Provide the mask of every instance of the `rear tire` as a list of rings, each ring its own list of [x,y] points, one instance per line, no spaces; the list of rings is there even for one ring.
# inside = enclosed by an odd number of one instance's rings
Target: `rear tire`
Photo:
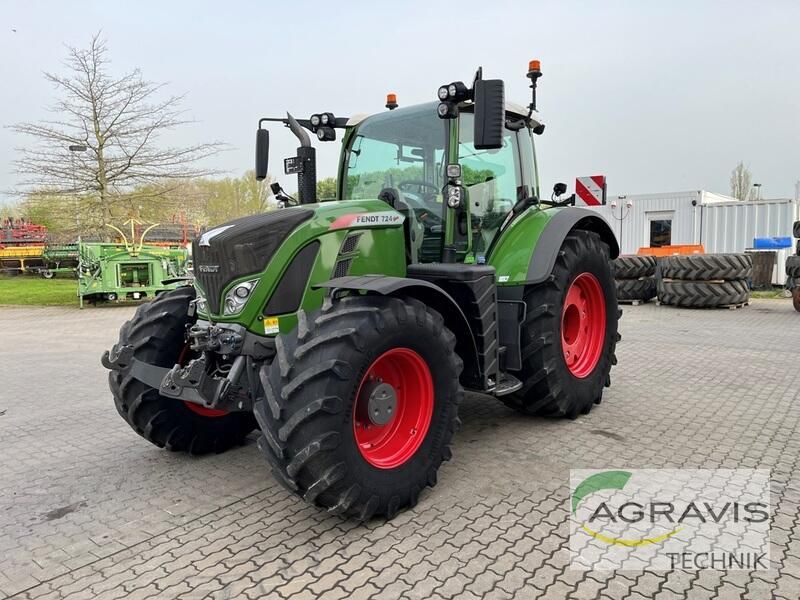
[[[117,411],[136,433],[155,445],[174,451],[185,451],[196,455],[214,452],[220,452],[241,444],[246,436],[255,428],[256,424],[252,414],[241,412],[216,414],[200,406],[189,406],[181,401],[161,396],[158,391],[127,374],[112,370],[109,375],[109,383]],[[195,298],[195,290],[191,287],[181,287],[163,294],[151,302],[140,305],[133,318],[122,326],[118,345],[133,345],[136,359],[161,367],[173,367],[185,348],[185,327],[195,320],[188,315],[189,302]]]
[[[262,431],[258,445],[268,461],[276,478],[289,490],[332,513],[352,515],[363,521],[378,514],[391,518],[403,508],[414,506],[423,487],[435,485],[440,464],[451,457],[449,443],[458,426],[457,407],[464,393],[458,381],[463,364],[454,351],[456,338],[445,326],[441,316],[417,300],[378,296],[354,296],[327,303],[319,313],[300,312],[298,327],[290,334],[276,338],[276,360],[262,368],[260,377],[266,396],[255,403],[255,414]],[[386,385],[394,386],[396,404],[390,420],[381,425],[365,418],[363,385]],[[403,367],[377,378],[369,377],[383,360],[398,353],[410,357]],[[399,425],[414,422],[408,431]],[[417,391],[404,395],[403,388]]]
[[[618,321],[620,314],[618,309],[608,247],[595,232],[576,230],[567,235],[562,245],[549,281],[525,289],[527,316],[521,332],[523,368],[520,373],[523,385],[519,391],[501,398],[506,404],[523,413],[550,416],[566,416],[573,418],[589,412],[595,403],[600,403],[604,386],[610,386],[610,369],[616,362],[615,349],[618,338]],[[565,327],[565,302],[576,281],[587,274],[596,281],[604,306],[587,304],[588,309],[594,308],[604,313],[603,338],[597,350],[596,365],[577,374],[567,365],[563,340],[569,333]]]
[[[749,289],[746,281],[723,281],[719,282],[699,281],[662,280],[659,285],[659,299],[662,304],[691,308],[708,308],[732,305],[743,304],[749,300]]]

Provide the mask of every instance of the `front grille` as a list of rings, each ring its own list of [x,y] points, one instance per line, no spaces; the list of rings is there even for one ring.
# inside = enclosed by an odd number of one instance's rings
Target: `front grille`
[[[212,229],[193,241],[193,257],[195,278],[206,295],[211,313],[219,315],[222,290],[235,279],[247,275],[261,272],[280,245],[296,227],[312,217],[313,211],[299,207],[293,207],[238,219]]]

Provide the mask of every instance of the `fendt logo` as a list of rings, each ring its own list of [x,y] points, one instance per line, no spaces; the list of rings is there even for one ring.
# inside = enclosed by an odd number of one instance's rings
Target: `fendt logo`
[[[219,265],[198,265],[198,268],[199,272],[204,273],[218,273],[220,268]]]
[[[571,549],[581,568],[621,569],[722,568],[767,568],[770,511],[768,471],[743,469],[739,470],[633,470],[573,471],[571,475],[570,511],[571,515]]]

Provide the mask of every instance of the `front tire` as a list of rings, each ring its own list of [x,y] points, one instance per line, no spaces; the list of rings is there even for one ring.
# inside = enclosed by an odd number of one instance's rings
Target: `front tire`
[[[610,369],[616,362],[615,350],[618,334],[619,311],[608,247],[595,232],[576,230],[566,235],[549,280],[526,289],[524,298],[527,306],[526,320],[521,331],[522,359],[521,379],[523,384],[519,391],[501,398],[506,404],[523,413],[556,417],[565,416],[572,418],[588,413],[595,403],[600,403],[604,387],[610,386]]]
[[[440,464],[451,457],[449,444],[458,424],[457,407],[464,393],[458,381],[463,363],[454,352],[455,336],[446,328],[440,315],[417,300],[378,296],[354,296],[327,303],[319,313],[300,313],[298,327],[290,334],[276,338],[276,360],[262,368],[261,379],[266,397],[255,403],[255,414],[262,432],[258,442],[277,479],[289,490],[332,513],[352,515],[364,521],[375,515],[395,516],[401,509],[414,506],[423,487],[435,485]]]
[[[109,383],[117,411],[136,433],[156,446],[174,451],[184,451],[196,455],[224,451],[240,444],[256,425],[252,414],[243,412],[227,413],[161,396],[158,391],[126,373],[110,371]],[[133,345],[136,359],[160,367],[171,367],[179,362],[186,346],[185,335],[186,327],[195,320],[188,315],[189,302],[196,296],[193,287],[181,287],[163,294],[151,302],[140,305],[133,318],[122,326],[118,345]]]

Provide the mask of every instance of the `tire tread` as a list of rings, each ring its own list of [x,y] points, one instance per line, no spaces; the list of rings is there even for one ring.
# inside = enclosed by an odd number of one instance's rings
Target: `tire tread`
[[[732,280],[744,280],[752,277],[752,258],[746,254],[700,254],[696,255],[684,255],[670,256],[662,258],[659,265],[661,277],[668,279],[675,279],[697,281]]]
[[[421,486],[411,486],[406,496],[389,499],[381,497],[350,478],[348,465],[343,462],[338,448],[342,442],[340,431],[328,428],[333,419],[346,409],[344,396],[329,393],[320,397],[313,392],[322,381],[333,379],[344,381],[357,378],[358,374],[345,356],[361,356],[367,352],[361,336],[367,327],[381,334],[386,327],[407,327],[409,323],[421,324],[439,338],[452,351],[442,359],[455,374],[456,397],[459,402],[463,392],[457,379],[463,364],[454,351],[456,337],[446,329],[442,317],[423,303],[411,298],[349,296],[333,302],[327,301],[316,315],[300,312],[298,329],[283,338],[288,365],[263,366],[259,375],[265,394],[255,404],[254,410],[261,430],[259,445],[276,476],[283,485],[306,500],[325,507],[328,512],[366,520],[377,514],[391,516],[399,510],[416,504]],[[441,462],[450,457],[449,443],[460,422],[454,409],[453,416],[446,428],[442,450],[433,471],[424,475],[422,480],[435,481],[435,471]],[[347,353],[338,352],[341,347],[349,348]]]
[[[504,403],[522,413],[551,417],[574,417],[588,412],[602,398],[602,387],[610,385],[610,367],[616,363],[615,347],[619,338],[616,328],[616,320],[619,316],[615,296],[612,291],[611,300],[614,305],[607,307],[609,317],[614,319],[612,335],[607,341],[605,358],[601,357],[601,363],[607,372],[601,378],[600,390],[590,398],[578,398],[576,394],[567,393],[562,384],[559,364],[560,356],[560,312],[557,308],[564,293],[561,275],[567,272],[567,260],[574,256],[609,256],[609,248],[595,232],[576,230],[566,236],[549,280],[539,285],[529,287],[525,292],[525,300],[529,308],[523,325],[524,331],[530,341],[523,345],[523,369],[521,373],[523,385],[517,392],[501,397]],[[635,257],[629,262],[642,268],[646,264],[648,270],[654,263],[650,257]],[[613,283],[613,263],[607,263],[607,278]]]

